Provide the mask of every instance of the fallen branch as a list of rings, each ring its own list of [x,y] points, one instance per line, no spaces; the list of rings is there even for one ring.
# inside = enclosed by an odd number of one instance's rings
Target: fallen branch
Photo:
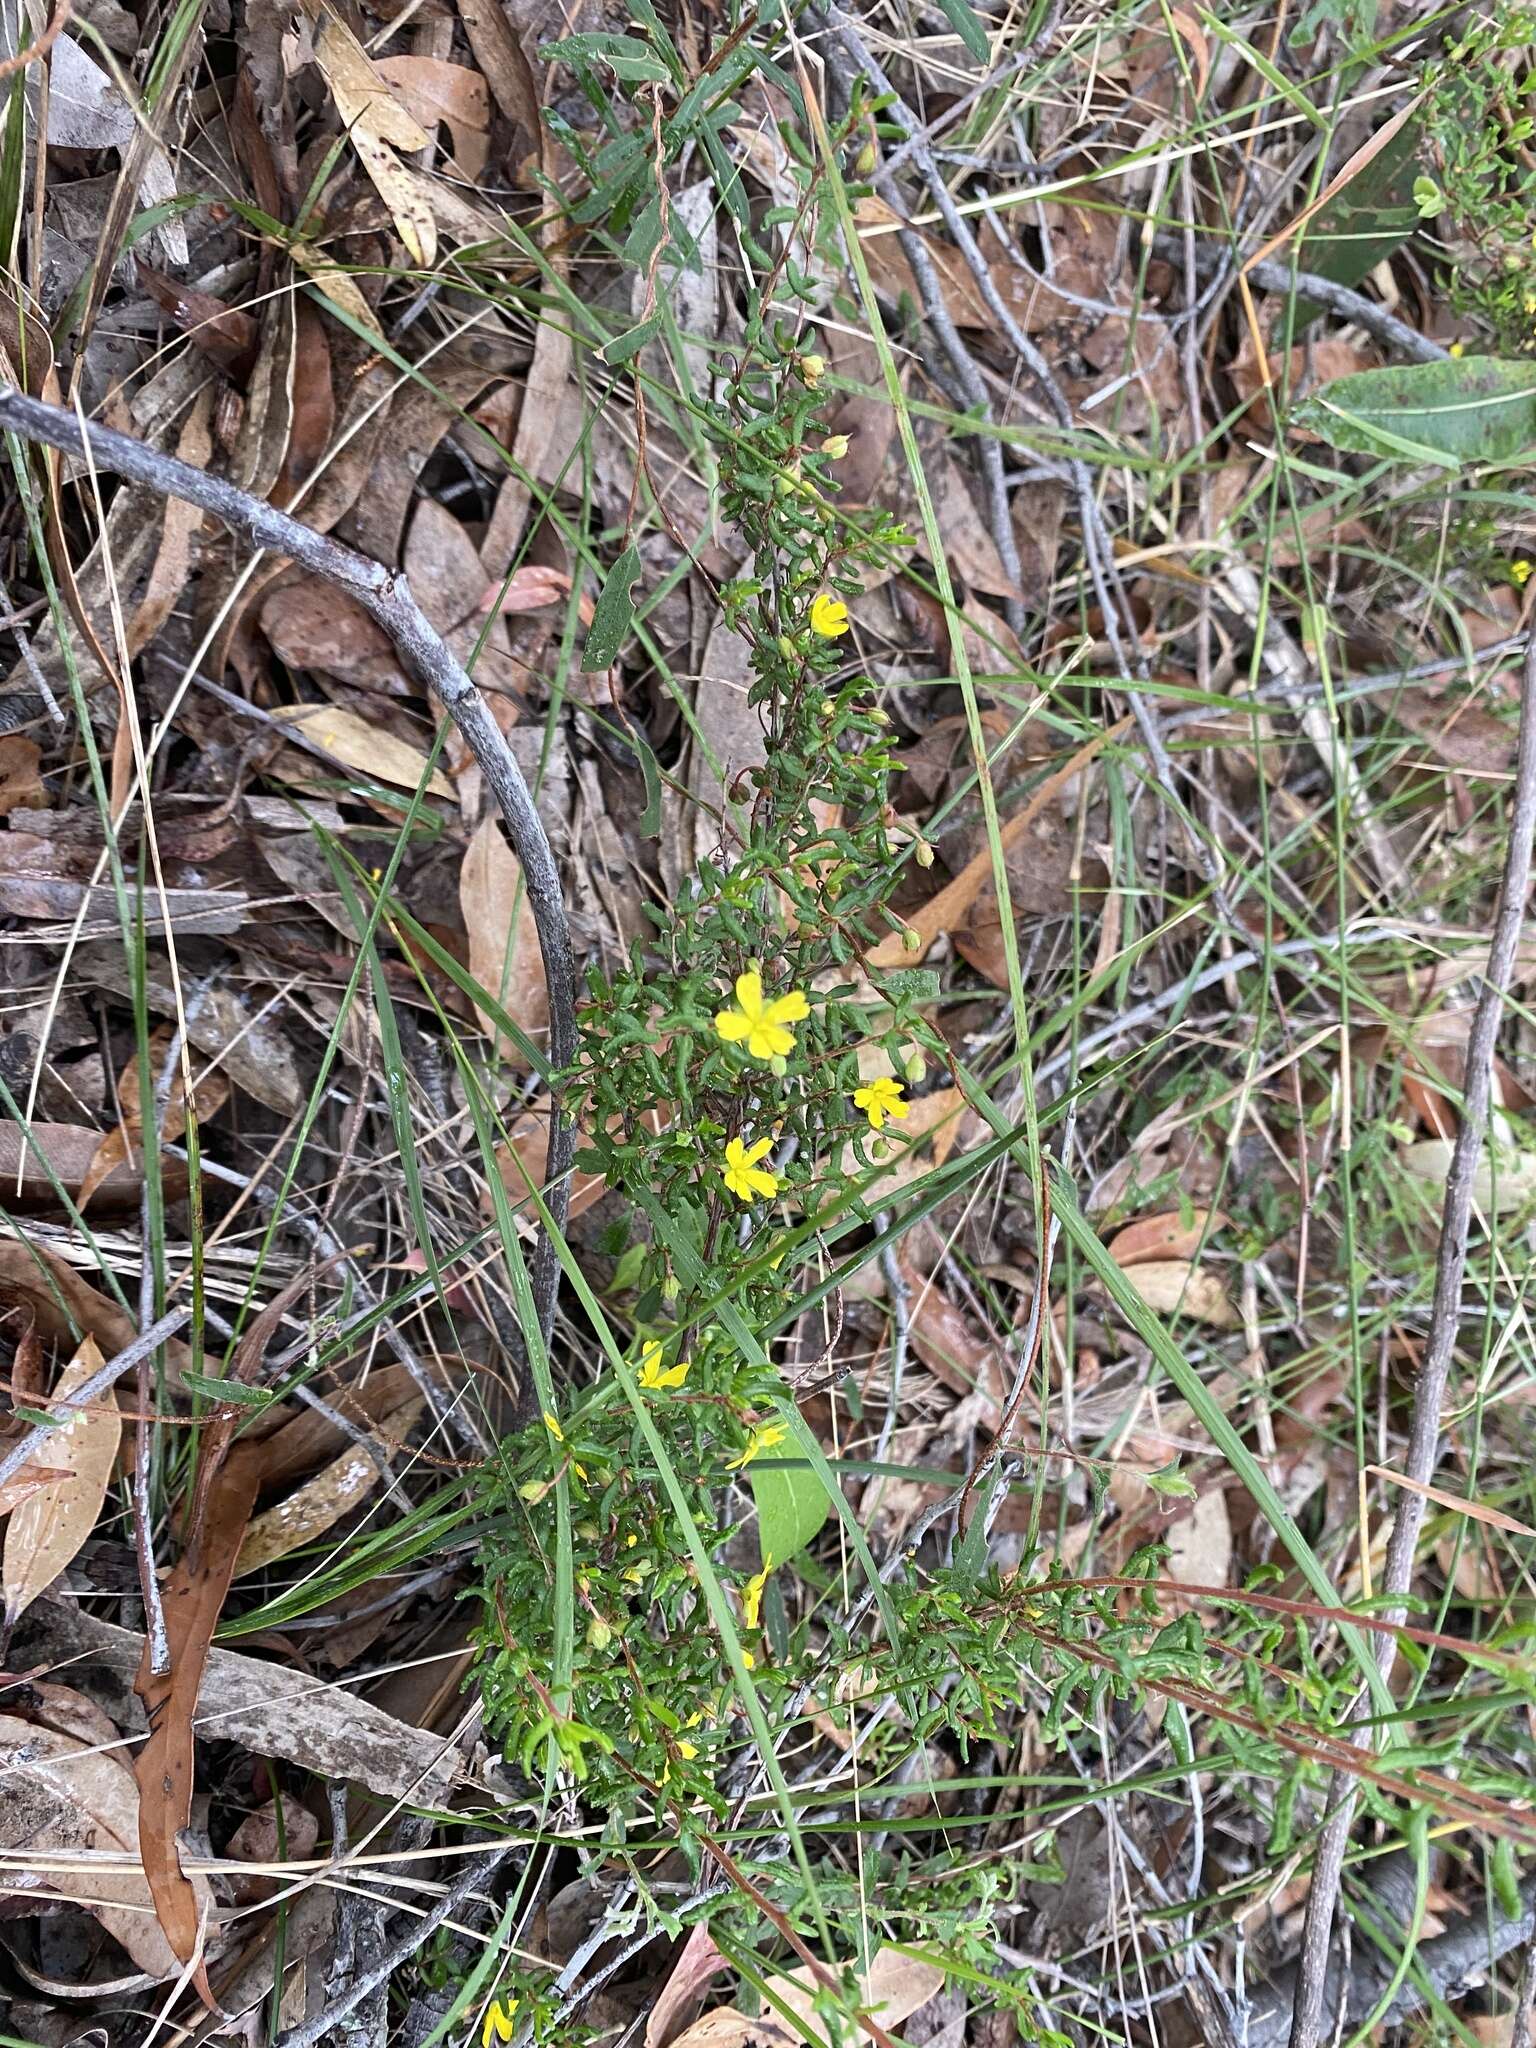
[[[1475,1176],[1481,1163],[1490,1107],[1495,1044],[1506,994],[1512,980],[1530,886],[1533,838],[1536,834],[1536,644],[1531,643],[1524,662],[1515,781],[1504,864],[1485,973],[1468,1037],[1461,1115],[1444,1196],[1433,1299],[1422,1363],[1415,1389],[1404,1475],[1413,1488],[1428,1488],[1438,1464],[1442,1410],[1460,1318]],[[1291,2048],[1312,2048],[1327,2030],[1324,2015],[1333,1923],[1354,1807],[1354,1784],[1337,1773],[1330,1788],[1328,1818],[1320,1837],[1305,1917],[1290,2038]],[[1394,1603],[1383,1615],[1391,1623],[1402,1622],[1419,1538],[1429,1499],[1425,1491],[1408,1491],[1397,1506],[1381,1587]],[[1399,1641],[1394,1632],[1379,1639],[1378,1663],[1384,1679],[1390,1678]],[[1363,1696],[1355,1701],[1353,1743],[1364,1748],[1373,1731],[1359,1719],[1367,1707]]]
[[[533,1294],[542,1336],[549,1339],[561,1270],[554,1236],[566,1222],[576,1130],[563,1110],[559,1078],[576,1059],[575,965],[556,861],[530,792],[506,739],[473,683],[414,599],[405,577],[319,533],[239,488],[117,431],[84,424],[73,415],[0,383],[0,426],[27,440],[90,459],[96,465],[209,512],[261,549],[288,557],[355,599],[384,631],[407,670],[439,697],[486,778],[521,863],[545,970],[550,1007],[551,1123],[544,1189],[553,1229],[541,1232],[533,1263]]]

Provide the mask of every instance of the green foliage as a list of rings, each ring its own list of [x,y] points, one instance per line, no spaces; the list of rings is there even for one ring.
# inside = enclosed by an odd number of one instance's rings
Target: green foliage
[[[1469,356],[1415,364],[1386,366],[1332,380],[1295,408],[1295,422],[1336,447],[1356,453],[1454,469],[1464,463],[1511,464],[1536,446],[1536,363]]]

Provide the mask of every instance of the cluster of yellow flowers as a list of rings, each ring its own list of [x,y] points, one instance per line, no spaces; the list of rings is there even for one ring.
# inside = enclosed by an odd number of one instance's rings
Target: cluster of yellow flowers
[[[796,1049],[792,1025],[809,1016],[809,1004],[803,992],[794,990],[776,998],[766,998],[760,974],[754,970],[740,975],[735,982],[736,1005],[716,1013],[715,1029],[723,1041],[741,1046],[749,1057],[766,1062],[787,1057]],[[778,1193],[778,1177],[760,1164],[772,1148],[772,1138],[762,1138],[749,1145],[739,1136],[727,1141],[721,1173],[728,1191],[747,1204],[758,1198],[771,1199]],[[880,1076],[854,1091],[853,1101],[865,1114],[872,1130],[880,1131],[889,1120],[904,1120],[911,1110],[901,1083],[888,1076]]]

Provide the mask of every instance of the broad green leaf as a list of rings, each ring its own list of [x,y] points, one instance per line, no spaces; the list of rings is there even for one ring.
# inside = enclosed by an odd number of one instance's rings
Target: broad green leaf
[[[591,33],[554,42],[543,47],[542,53],[545,58],[562,60],[578,66],[602,63],[619,80],[626,82],[669,82],[671,75],[664,61],[641,38],[621,33]]]
[[[593,620],[581,661],[582,672],[600,672],[612,665],[632,627],[634,618],[633,587],[640,575],[641,563],[638,549],[632,545],[624,550],[607,574],[595,608]]]
[[[1343,451],[1455,468],[1462,464],[1507,463],[1536,447],[1536,362],[1465,357],[1365,371],[1329,382],[1295,408],[1292,421]]]
[[[753,1464],[748,1474],[758,1513],[760,1547],[763,1565],[781,1566],[801,1551],[818,1533],[831,1509],[822,1479],[809,1466]]]

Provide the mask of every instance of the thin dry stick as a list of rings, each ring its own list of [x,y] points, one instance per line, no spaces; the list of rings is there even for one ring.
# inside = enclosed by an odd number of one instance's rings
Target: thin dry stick
[[[1459,1322],[1475,1176],[1481,1164],[1491,1096],[1494,1049],[1504,1001],[1512,979],[1530,886],[1533,836],[1536,832],[1536,646],[1533,642],[1524,662],[1515,784],[1504,867],[1486,969],[1468,1037],[1462,1111],[1445,1190],[1432,1305],[1423,1360],[1415,1391],[1404,1473],[1411,1487],[1428,1488],[1439,1461],[1441,1418]],[[1354,1806],[1354,1783],[1340,1773],[1330,1789],[1330,1813],[1320,1839],[1307,1906],[1290,2039],[1291,2048],[1313,2048],[1319,2037],[1334,1916]],[[1429,1495],[1410,1489],[1398,1504],[1384,1568],[1382,1588],[1396,1603],[1408,1592]],[[1397,1651],[1397,1638],[1389,1632],[1379,1638],[1378,1663],[1384,1679],[1390,1678]],[[1401,1623],[1407,1607],[1395,1604],[1383,1612],[1386,1621]],[[1370,1729],[1357,1725],[1351,1739],[1358,1748],[1370,1743]],[[1365,1706],[1363,1694],[1353,1709],[1357,1720]]]
[[[541,1232],[533,1264],[533,1294],[541,1331],[546,1341],[552,1328],[560,1271],[555,1235],[565,1227],[576,1132],[564,1111],[560,1076],[574,1064],[576,1046],[574,961],[557,864],[530,792],[507,742],[472,681],[422,611],[403,576],[307,527],[223,479],[213,477],[120,432],[93,425],[85,429],[74,415],[0,383],[0,428],[80,457],[88,450],[93,463],[209,512],[262,549],[291,558],[355,599],[384,630],[408,671],[438,695],[486,778],[521,862],[545,970],[550,1007],[551,1121],[544,1194],[554,1228]]]

